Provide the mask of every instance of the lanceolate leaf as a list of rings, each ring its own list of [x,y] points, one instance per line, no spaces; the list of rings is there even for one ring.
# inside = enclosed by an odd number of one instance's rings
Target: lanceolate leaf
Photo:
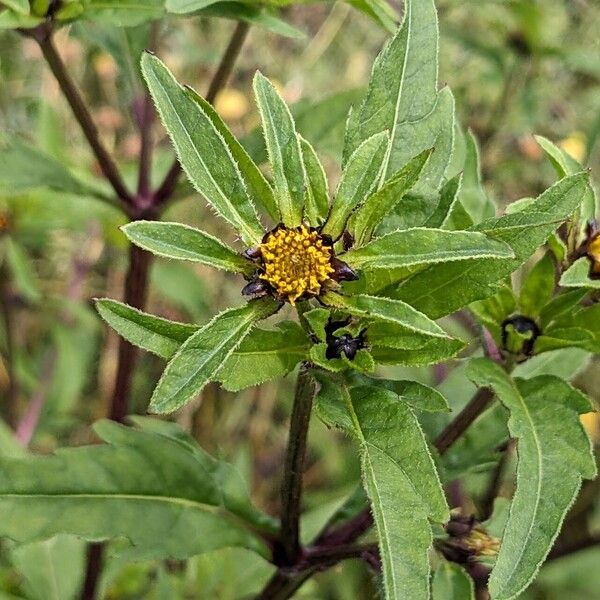
[[[390,324],[403,326],[407,329],[430,336],[444,338],[450,337],[436,323],[406,303],[392,299],[365,295],[343,296],[330,291],[322,297],[323,302],[330,306],[346,310],[352,314],[371,318],[376,321],[382,321]]]
[[[496,284],[515,270],[557,229],[561,222],[575,211],[589,186],[587,173],[580,174],[563,179],[546,191],[531,204],[520,212],[480,223],[474,229],[509,244],[516,258],[499,260],[477,259],[464,263],[433,265],[404,281],[395,291],[387,291],[396,297],[410,302],[432,318],[438,318],[472,302],[494,294],[497,290]]]
[[[148,221],[134,221],[121,228],[129,240],[138,246],[157,255],[169,258],[199,262],[222,270],[241,273],[251,273],[253,269],[252,263],[214,237],[195,228],[176,223]]]
[[[350,215],[360,206],[377,186],[381,170],[381,163],[387,151],[389,139],[387,133],[383,132],[370,137],[362,143],[349,159],[342,174],[335,196],[330,213],[323,228],[323,232],[335,239],[339,238],[345,228]]]
[[[175,322],[140,311],[132,307],[117,301],[105,298],[96,301],[97,310],[102,317],[119,335],[135,345],[166,359],[170,359],[187,339],[198,330],[198,326]]]
[[[577,414],[590,411],[591,406],[587,398],[559,378],[547,375],[525,380],[512,381],[499,365],[487,359],[475,359],[469,366],[468,374],[477,385],[492,388],[510,413],[509,428],[512,437],[518,440],[517,488],[512,503],[508,520],[503,534],[501,547],[489,581],[489,590],[494,600],[506,600],[516,597],[529,585],[551,548],[567,511],[572,504],[581,485],[582,478],[592,478],[597,474],[590,443]]]
[[[354,235],[356,247],[360,247],[371,238],[375,230],[382,222],[385,216],[393,210],[403,197],[415,184],[431,153],[431,149],[419,154],[410,161],[377,191],[367,199],[363,205],[358,209],[353,218],[351,231]]]
[[[329,210],[329,194],[327,178],[323,167],[312,145],[305,139],[301,137],[300,139],[307,181],[305,201],[305,215],[311,225],[316,227],[321,225],[326,218]]]
[[[342,258],[354,269],[385,269],[437,263],[447,263],[478,258],[503,259],[514,257],[511,247],[503,242],[487,237],[483,233],[467,231],[450,231],[426,228],[415,228],[393,232],[375,240],[360,248],[349,250]]]
[[[212,119],[202,110],[200,105],[177,81],[161,61],[153,55],[144,54],[142,58],[142,70],[162,120],[171,137],[180,161],[190,180],[198,190],[221,216],[227,220],[239,233],[246,245],[253,246],[260,242],[263,232],[254,207],[248,194],[243,176],[225,140],[214,124]]]
[[[390,150],[383,165],[384,181],[404,163],[397,164],[398,149],[401,144],[408,145],[407,124],[419,121],[428,115],[434,108],[437,95],[437,49],[438,39],[437,16],[433,0],[410,0],[405,3],[405,15],[401,28],[377,58],[374,65],[366,98],[359,108],[355,110],[348,124],[347,141],[344,154],[346,160],[363,141],[376,133],[386,130],[390,132]],[[410,147],[414,157],[416,148]]]
[[[123,538],[132,544],[123,551],[128,557],[137,559],[170,558],[181,559],[225,546],[242,546],[266,555],[265,545],[245,524],[264,528],[267,521],[240,492],[240,484],[234,482],[231,467],[212,458],[198,448],[161,434],[129,428],[104,420],[96,425],[96,433],[109,443],[61,450],[52,456],[0,460],[0,509],[5,517],[0,522],[0,534],[21,543],[49,537],[59,532],[70,533],[94,541]]]
[[[322,386],[317,398],[317,409],[330,423],[346,430],[354,436],[360,447],[363,483],[369,497],[378,535],[382,562],[385,593],[387,600],[425,600],[429,598],[429,567],[428,550],[433,542],[430,521],[445,522],[448,518],[448,510],[436,471],[423,434],[412,410],[394,392],[371,386],[347,387],[341,381],[329,382],[322,376],[319,380]]]
[[[299,226],[303,217],[305,177],[301,149],[293,118],[287,106],[274,87],[261,73],[257,72],[254,81],[254,90],[261,117],[264,135],[270,161],[272,167],[276,199],[282,222],[289,227]]]
[[[150,403],[149,410],[156,413],[168,413],[174,411],[196,396],[215,375],[232,353],[249,333],[256,322],[273,314],[281,306],[275,300],[265,298],[260,300],[252,301],[242,308],[230,309],[223,312],[187,339],[168,364],[154,392]]]
[[[267,381],[286,374],[293,370],[298,363],[306,359],[311,344],[303,329],[297,323],[290,321],[285,321],[278,324],[277,329],[269,330],[254,328],[224,364],[217,377],[228,391],[237,391],[250,386],[258,385]]]
[[[241,144],[233,134],[210,103],[192,89],[186,88],[188,95],[198,103],[205,114],[210,119],[217,130],[223,137],[243,176],[249,196],[255,205],[264,209],[274,221],[278,222],[279,215],[272,188],[260,170]]]

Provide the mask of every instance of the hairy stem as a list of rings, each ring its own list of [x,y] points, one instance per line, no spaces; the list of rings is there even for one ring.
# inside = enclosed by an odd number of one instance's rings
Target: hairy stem
[[[249,30],[248,23],[238,22],[216,72],[209,86],[206,96],[206,100],[212,104],[218,94],[226,84],[232,72],[236,60],[239,55]],[[174,193],[181,171],[181,166],[178,160],[175,159],[158,189],[155,194],[156,203],[161,204],[169,199]]]
[[[280,547],[282,564],[293,565],[296,561],[300,552],[299,529],[299,522],[301,510],[302,480],[305,460],[307,437],[311,411],[316,388],[316,384],[307,367],[302,366],[298,375],[295,396],[291,418],[281,494],[281,524]]]
[[[114,161],[100,139],[99,133],[80,91],[71,77],[55,46],[50,32],[45,35],[34,36],[39,45],[45,59],[55,77],[77,120],[95,156],[104,175],[112,186],[117,196],[121,201],[124,209],[131,205],[132,198]]]

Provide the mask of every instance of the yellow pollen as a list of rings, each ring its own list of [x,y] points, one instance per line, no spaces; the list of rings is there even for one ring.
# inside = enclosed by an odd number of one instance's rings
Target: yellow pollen
[[[592,262],[591,269],[591,274],[594,276],[600,276],[600,235],[596,235],[589,243],[587,249],[587,253]]]
[[[298,230],[281,228],[270,233],[260,247],[264,271],[259,277],[271,285],[279,296],[288,301],[293,305],[297,299],[305,295],[315,296],[320,293],[323,283],[329,279],[334,270],[331,265],[332,253],[331,247],[324,245],[318,234],[302,225]]]

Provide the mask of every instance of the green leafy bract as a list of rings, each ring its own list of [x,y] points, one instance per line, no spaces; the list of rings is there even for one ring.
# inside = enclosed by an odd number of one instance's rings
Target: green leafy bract
[[[389,140],[387,132],[383,132],[374,135],[364,141],[350,157],[343,171],[330,212],[322,230],[324,234],[331,236],[334,240],[340,237],[345,228],[350,216],[365,200],[377,186],[382,167],[382,161],[387,151]]]
[[[130,241],[142,248],[160,256],[173,259],[195,261],[228,271],[242,273],[251,273],[254,268],[252,263],[211,235],[189,226],[175,223],[148,221],[134,221],[121,228]]]
[[[249,302],[245,307],[226,310],[222,312],[188,338],[179,349],[168,364],[152,396],[149,408],[150,412],[161,413],[173,412],[195,397],[216,374],[223,364],[249,333],[256,323],[276,312],[281,304],[269,298]]]
[[[589,277],[590,267],[590,261],[585,257],[579,259],[563,273],[559,282],[561,287],[573,288],[571,287],[579,288],[600,289],[600,280],[596,279],[592,279]]]
[[[480,232],[462,231],[448,231],[440,229],[421,228],[396,231],[376,239],[359,248],[349,250],[344,256],[344,261],[356,269],[387,269],[429,264],[486,258],[493,259],[512,258],[514,254],[509,245],[501,241],[491,238]]]
[[[325,171],[312,145],[305,139],[300,136],[300,140],[307,181],[305,201],[305,217],[312,226],[316,227],[321,225],[326,218],[329,210],[329,194],[327,178]]]
[[[119,335],[135,345],[168,360],[173,356],[184,342],[200,328],[197,326],[183,323],[175,322],[140,311],[126,304],[107,298],[96,300],[97,310],[102,317]]]
[[[395,325],[399,325],[409,330],[429,336],[445,338],[449,338],[442,328],[423,314],[408,304],[404,302],[387,298],[365,295],[343,296],[333,292],[328,292],[322,298],[324,303],[334,307],[346,310],[352,314]]]
[[[275,195],[281,220],[287,227],[297,227],[302,221],[304,204],[305,182],[304,166],[300,144],[294,121],[289,109],[270,81],[257,71],[254,80],[254,91],[261,117],[266,146],[273,172]]]
[[[350,229],[355,238],[355,243],[358,248],[371,239],[375,231],[386,215],[393,211],[395,206],[401,202],[404,196],[416,183],[425,165],[431,154],[431,148],[421,153],[412,159],[393,176],[377,191],[369,197],[353,216]]]
[[[590,411],[591,406],[586,397],[559,378],[547,375],[525,380],[512,380],[499,365],[487,359],[475,359],[470,363],[467,374],[478,386],[491,387],[510,412],[508,425],[512,437],[518,440],[517,488],[512,502],[509,517],[502,538],[502,544],[489,581],[490,593],[495,600],[506,600],[516,597],[529,585],[550,550],[564,519],[578,492],[583,478],[592,478],[597,474],[590,443],[577,414]]]
[[[248,194],[244,178],[223,136],[215,126],[212,119],[204,112],[194,96],[181,86],[162,62],[154,56],[146,53],[142,58],[142,71],[162,120],[171,137],[180,161],[190,180],[216,211],[232,225],[240,235],[245,244],[252,247],[260,242],[263,232],[251,200]]]
[[[424,435],[412,410],[393,392],[373,386],[347,387],[343,382],[319,376],[321,387],[316,400],[317,411],[328,424],[338,426],[352,434],[360,448],[363,483],[370,500],[379,540],[386,598],[390,600],[417,600],[429,598],[429,569],[428,550],[433,542],[430,521],[445,522],[449,517],[445,498]]]

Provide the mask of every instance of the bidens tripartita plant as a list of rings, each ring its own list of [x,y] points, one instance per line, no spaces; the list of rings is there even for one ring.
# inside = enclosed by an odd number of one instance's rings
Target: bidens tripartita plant
[[[578,346],[598,353],[600,325],[597,297],[598,239],[595,227],[596,199],[586,171],[543,137],[539,141],[557,169],[559,181],[535,199],[519,200],[501,215],[481,187],[477,143],[469,132],[462,157],[457,153],[453,95],[437,81],[438,32],[435,7],[431,0],[406,1],[403,24],[376,59],[364,100],[353,107],[347,122],[340,181],[332,192],[315,149],[297,133],[292,114],[269,80],[258,72],[253,84],[268,156],[268,169],[260,169],[207,101],[179,83],[157,56],[145,54],[140,68],[187,177],[210,207],[231,226],[238,239],[236,248],[205,232],[180,223],[137,221],[122,228],[133,244],[166,258],[198,262],[239,275],[241,302],[199,325],[172,322],[106,298],[96,303],[101,316],[128,341],[169,361],[148,405],[151,413],[169,414],[193,400],[210,381],[235,391],[295,372],[297,380],[281,488],[281,514],[275,519],[254,507],[235,468],[210,456],[176,426],[159,418],[134,417],[134,428],[101,421],[95,429],[107,444],[64,451],[49,458],[6,461],[0,475],[0,498],[6,514],[0,533],[22,542],[66,531],[94,541],[125,537],[131,544],[121,551],[127,558],[185,558],[222,547],[239,546],[260,554],[274,566],[258,599],[290,598],[309,577],[347,558],[362,558],[377,577],[387,599],[471,598],[486,592],[495,600],[515,598],[529,585],[549,553],[583,480],[595,477],[595,462],[578,414],[592,410],[588,398],[552,372],[526,367],[539,354]],[[314,416],[355,440],[362,476],[360,486],[308,544],[301,543],[303,471],[309,422]],[[501,461],[517,448],[516,488],[510,503],[471,501],[477,512],[448,506],[445,491],[470,472]],[[464,388],[463,407],[451,406],[439,391],[418,381],[384,379],[382,365],[432,365],[459,356]],[[477,340],[463,340],[438,320],[458,313],[476,316]],[[538,259],[516,291],[510,276],[534,256]]]

